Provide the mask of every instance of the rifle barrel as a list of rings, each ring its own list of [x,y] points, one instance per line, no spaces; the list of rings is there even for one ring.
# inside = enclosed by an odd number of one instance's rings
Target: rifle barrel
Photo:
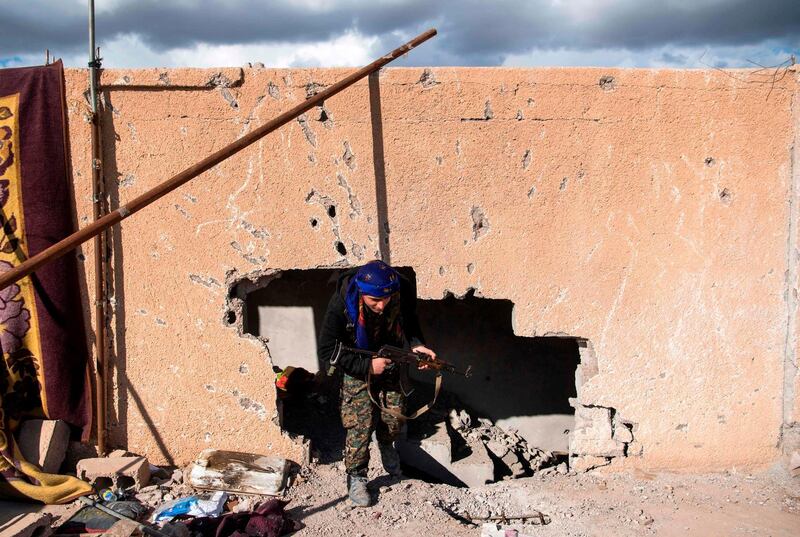
[[[61,257],[70,251],[174,190],[185,183],[208,170],[282,126],[363,78],[377,71],[384,66],[436,35],[436,29],[432,28],[378,59],[311,97],[302,103],[274,118],[255,130],[209,156],[132,200],[125,205],[109,213],[37,254],[10,270],[0,275],[0,290],[4,289],[18,280],[30,274],[46,263]]]

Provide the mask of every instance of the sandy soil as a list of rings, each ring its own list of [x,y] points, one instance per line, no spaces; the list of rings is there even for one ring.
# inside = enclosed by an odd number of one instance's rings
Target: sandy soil
[[[508,521],[523,535],[540,536],[622,536],[647,535],[670,536],[800,536],[800,478],[792,479],[780,470],[752,475],[737,473],[705,475],[626,473],[555,475],[506,481],[472,489],[458,488],[411,479],[393,482],[375,468],[370,473],[374,504],[367,508],[353,508],[347,499],[341,463],[327,465],[313,465],[302,470],[296,477],[287,497],[291,499],[289,514],[306,525],[297,535],[344,536],[391,536],[424,535],[476,536],[481,534],[480,522],[474,525],[465,520],[473,517],[500,516],[513,517],[543,513],[548,524],[542,525],[536,519]]]

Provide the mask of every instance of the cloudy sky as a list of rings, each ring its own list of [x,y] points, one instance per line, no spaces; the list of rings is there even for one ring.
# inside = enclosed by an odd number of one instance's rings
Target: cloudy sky
[[[248,62],[261,62],[268,66],[351,66],[364,64],[430,27],[437,27],[439,35],[394,65],[567,66],[672,67],[731,67],[774,66],[800,55],[800,0],[278,0],[96,0],[97,31],[104,67],[210,66],[241,66]],[[0,67],[43,64],[45,48],[71,66],[86,66],[88,51],[87,0],[6,0],[0,20]]]

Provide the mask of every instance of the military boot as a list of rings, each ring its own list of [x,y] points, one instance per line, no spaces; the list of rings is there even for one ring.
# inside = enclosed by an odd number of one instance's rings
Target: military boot
[[[370,505],[371,499],[367,487],[367,479],[365,476],[353,475],[347,474],[348,494],[351,501],[355,506],[362,507],[366,507]]]
[[[402,474],[399,455],[392,442],[389,444],[379,444],[379,447],[382,463],[385,470],[391,477],[396,478],[402,477]]]

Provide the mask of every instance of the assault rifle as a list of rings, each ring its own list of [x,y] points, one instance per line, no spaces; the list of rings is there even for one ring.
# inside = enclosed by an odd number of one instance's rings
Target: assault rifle
[[[338,341],[331,359],[331,364],[335,365],[343,352],[347,352],[375,358],[385,358],[397,364],[408,364],[421,369],[428,369],[440,372],[445,372],[462,375],[466,378],[470,377],[472,373],[470,365],[463,371],[457,370],[456,366],[448,362],[438,359],[434,359],[426,353],[416,352],[388,345],[384,345],[377,351],[372,351],[345,346]]]
[[[462,375],[466,378],[471,377],[471,366],[467,367],[464,371],[460,371],[452,364],[439,359],[434,359],[428,354],[412,351],[384,344],[378,351],[372,351],[350,347],[338,342],[331,358],[331,365],[335,366],[343,352],[348,352],[372,358],[385,358],[396,364],[408,364],[423,369],[429,369],[436,372],[434,395],[432,401],[409,416],[404,415],[395,409],[389,408],[379,403],[373,395],[371,387],[371,367],[368,371],[366,378],[369,396],[372,402],[382,411],[401,420],[414,419],[426,412],[434,405],[440,391],[442,383],[442,372],[452,373]]]

